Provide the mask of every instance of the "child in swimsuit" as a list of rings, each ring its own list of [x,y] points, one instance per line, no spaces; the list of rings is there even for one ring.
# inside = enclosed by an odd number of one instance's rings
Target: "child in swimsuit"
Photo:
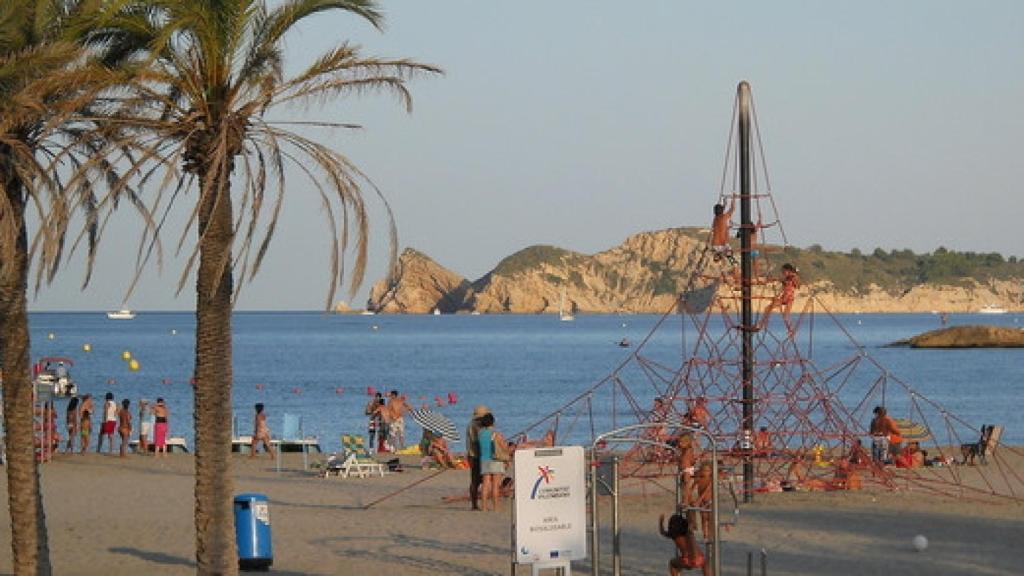
[[[686,517],[678,511],[670,517],[667,530],[665,529],[664,514],[659,517],[659,533],[663,536],[670,539],[675,543],[677,554],[669,561],[670,576],[680,576],[684,570],[701,568],[703,576],[709,575],[709,568],[693,534],[691,526]]]

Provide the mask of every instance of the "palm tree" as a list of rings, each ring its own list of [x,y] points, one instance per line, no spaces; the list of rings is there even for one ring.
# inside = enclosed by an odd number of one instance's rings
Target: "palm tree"
[[[300,22],[333,10],[353,14],[379,28],[383,19],[372,0],[283,0],[271,11],[264,0],[138,0],[136,13],[145,17],[149,27],[151,60],[134,84],[134,97],[122,100],[123,127],[136,130],[136,146],[164,162],[163,178],[152,171],[143,183],[153,185],[154,201],[166,214],[187,189],[198,189],[188,228],[195,224],[198,240],[178,284],[179,292],[194,271],[196,275],[196,336],[194,376],[196,561],[199,573],[222,574],[237,571],[232,512],[232,481],[229,473],[232,372],[231,313],[238,291],[234,275],[250,279],[256,274],[275,229],[285,189],[285,166],[290,164],[309,180],[323,201],[333,244],[328,305],[345,273],[344,258],[354,240],[355,261],[351,271],[351,290],[361,283],[365,266],[368,219],[361,189],[371,183],[344,155],[286,128],[289,123],[267,120],[268,114],[282,104],[315,102],[350,94],[378,91],[394,93],[410,110],[412,101],[404,83],[415,74],[440,72],[437,68],[405,60],[364,58],[355,46],[343,44],[323,54],[296,76],[284,78],[281,40]],[[392,242],[391,258],[394,262],[394,222],[388,219]],[[315,126],[347,127],[351,125],[323,122]],[[138,34],[144,27],[137,22],[129,25]]]
[[[3,407],[5,420],[9,508],[11,513],[13,570],[17,574],[50,574],[47,531],[33,435],[33,385],[30,379],[30,349],[27,306],[30,266],[36,264],[35,290],[52,281],[62,260],[72,212],[83,214],[85,223],[79,237],[88,246],[90,271],[98,240],[98,217],[115,203],[112,196],[98,197],[92,183],[96,174],[108,179],[112,190],[128,191],[113,178],[110,163],[103,159],[110,145],[84,124],[73,125],[72,115],[87,109],[94,96],[115,77],[87,55],[77,21],[98,6],[93,0],[4,0],[0,5],[0,359],[4,374]],[[28,223],[30,214],[39,227],[30,239]]]

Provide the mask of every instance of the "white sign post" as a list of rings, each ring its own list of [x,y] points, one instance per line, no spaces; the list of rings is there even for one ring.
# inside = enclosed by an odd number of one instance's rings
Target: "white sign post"
[[[515,483],[515,560],[517,564],[532,564],[535,575],[542,568],[565,568],[568,572],[570,561],[587,558],[586,528],[586,492],[585,479],[586,465],[584,448],[580,446],[557,447],[516,450],[514,471]]]

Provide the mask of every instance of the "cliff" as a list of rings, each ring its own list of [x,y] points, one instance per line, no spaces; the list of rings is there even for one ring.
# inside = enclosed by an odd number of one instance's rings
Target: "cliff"
[[[406,249],[401,256],[396,276],[375,283],[366,308],[386,313],[428,313],[436,309],[444,313],[468,312],[493,313],[558,313],[564,293],[565,306],[582,313],[663,313],[674,304],[677,294],[686,288],[698,263],[707,230],[678,228],[635,234],[611,250],[589,255],[551,246],[531,246],[504,259],[489,273],[472,283],[416,250]],[[962,255],[941,249],[932,256],[918,256],[906,251],[868,255],[827,252],[815,247],[808,249],[767,247],[775,266],[787,260],[799,266],[804,281],[793,308],[800,311],[809,296],[813,294],[832,312],[974,312],[992,303],[1010,310],[1024,310],[1024,264],[995,255]],[[986,275],[982,278],[948,275],[945,264],[955,256],[958,272],[969,268],[963,262],[982,261]],[[724,284],[718,287],[721,295],[730,289]]]

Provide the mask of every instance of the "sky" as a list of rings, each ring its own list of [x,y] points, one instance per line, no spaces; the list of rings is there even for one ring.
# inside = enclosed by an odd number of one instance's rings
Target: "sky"
[[[365,56],[405,57],[444,68],[444,76],[415,78],[409,84],[415,103],[411,115],[391,96],[367,94],[330,103],[272,111],[272,118],[357,123],[362,129],[304,131],[346,155],[370,177],[393,208],[399,231],[399,248],[413,247],[471,280],[484,276],[503,258],[530,245],[549,244],[589,254],[612,248],[635,233],[681,226],[706,226],[719,192],[737,82],[751,83],[773,197],[790,245],[838,250],[910,249],[925,253],[940,247],[1024,257],[1018,226],[1024,213],[1020,136],[1024,131],[1024,3],[1012,1],[974,3],[934,1],[830,3],[822,2],[618,2],[591,0],[504,2],[407,0],[382,2],[387,22],[382,33],[353,17],[330,13],[303,25],[285,40],[288,70],[295,70],[335,44],[346,41],[361,45]],[[30,298],[30,310],[193,310],[193,279],[175,294],[185,259],[172,253],[187,214],[180,209],[181,221],[167,237],[163,266],[149,266],[128,302],[122,304],[131,277],[139,226],[127,211],[112,219],[90,286],[83,290],[81,257],[72,258],[56,281]],[[260,274],[243,288],[239,310],[323,310],[327,300],[330,235],[316,193],[297,177],[289,187],[275,238]],[[385,213],[380,202],[370,197],[372,242],[367,280],[353,298],[341,292],[336,298],[363,307],[369,285],[383,276],[387,261]]]

